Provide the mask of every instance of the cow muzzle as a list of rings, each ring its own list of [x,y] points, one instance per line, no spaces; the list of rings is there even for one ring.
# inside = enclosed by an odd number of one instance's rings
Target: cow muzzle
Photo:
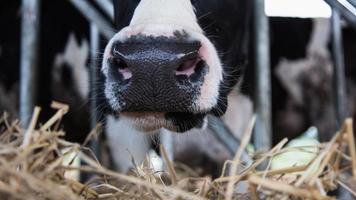
[[[214,46],[204,34],[197,22],[190,0],[170,0],[166,1],[144,0],[139,4],[129,25],[118,32],[111,40],[105,49],[102,70],[105,76],[105,96],[112,110],[130,122],[137,128],[146,132],[150,132],[162,128],[166,128],[176,132],[183,132],[195,127],[203,127],[205,116],[209,113],[219,104],[220,86],[223,79],[223,71],[218,54]],[[219,108],[215,110],[224,110]]]
[[[155,38],[144,37],[139,39],[134,39],[124,42],[116,42],[112,47],[112,56],[108,61],[109,65],[108,82],[115,85],[115,89],[118,91],[116,95],[124,103],[119,110],[122,112],[194,112],[193,105],[197,98],[204,80],[204,75],[208,72],[208,68],[205,62],[200,55],[201,44],[197,41],[177,41],[177,39],[172,39],[163,37]]]

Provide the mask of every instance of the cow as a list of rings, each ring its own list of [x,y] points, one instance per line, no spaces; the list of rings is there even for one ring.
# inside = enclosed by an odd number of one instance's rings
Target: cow
[[[109,143],[114,152],[129,150],[134,158],[140,159],[144,158],[144,151],[140,154],[133,149],[137,146],[143,146],[147,143],[144,134],[149,133],[155,133],[162,129],[175,133],[187,133],[186,136],[177,136],[181,140],[192,132],[202,132],[206,127],[207,115],[211,114],[219,117],[226,113],[228,102],[228,95],[240,81],[246,64],[248,51],[248,35],[251,6],[249,1],[239,1],[225,0],[221,1],[209,0],[200,1],[180,0],[166,0],[160,1],[154,0],[124,1],[116,1],[118,31],[105,48],[101,70],[105,78],[105,83],[101,90],[104,94],[110,108],[116,117],[109,117],[107,121],[107,134]],[[205,144],[202,139],[210,134],[200,135],[200,143]],[[117,163],[122,164],[121,157],[117,157]],[[199,144],[195,144],[198,150]]]
[[[40,40],[38,69],[38,93],[35,100],[36,105],[41,106],[43,111],[40,117],[42,122],[52,115],[50,105],[53,100],[64,102],[70,104],[71,108],[71,113],[64,119],[65,123],[64,129],[67,133],[67,139],[71,141],[82,142],[90,130],[88,117],[89,113],[88,97],[81,92],[84,89],[88,90],[88,86],[80,84],[78,81],[80,77],[88,76],[87,67],[89,49],[88,45],[89,41],[89,25],[86,20],[69,2],[60,0],[42,1],[40,8],[41,12],[40,19]],[[7,2],[0,2],[0,26],[5,27],[0,34],[0,112],[6,111],[10,113],[13,118],[18,118],[19,106],[19,73],[20,57],[21,13],[21,1],[16,0]],[[79,76],[75,72],[81,71]]]
[[[272,78],[273,126],[275,131],[274,138],[275,143],[279,141],[284,137],[293,138],[303,132],[311,126],[316,126],[320,132],[319,139],[322,141],[329,141],[338,128],[334,99],[335,92],[333,86],[333,60],[331,42],[331,31],[330,20],[326,18],[307,19],[299,18],[286,18],[274,17],[270,19],[271,31],[271,56]],[[345,66],[346,71],[348,111],[347,115],[352,117],[356,114],[355,105],[355,74],[354,72],[356,64],[354,57],[350,55],[354,52],[355,37],[356,33],[354,28],[344,25],[342,29],[344,38]]]
[[[121,118],[126,119],[137,129],[146,132],[151,132],[163,128],[176,132],[185,132],[195,127],[203,127],[207,113],[219,116],[223,115],[227,108],[227,96],[239,79],[238,73],[244,70],[241,61],[246,53],[243,48],[245,40],[247,20],[249,16],[247,10],[248,3],[241,1],[225,1],[221,2],[211,1],[198,1],[182,0],[158,1],[142,0],[135,6],[127,7],[118,4],[118,9],[123,9],[127,12],[134,9],[129,25],[120,30],[109,42],[104,52],[102,70],[105,77],[105,86],[103,90],[106,98],[112,110],[120,114]],[[221,25],[214,30],[221,33],[212,33],[216,40],[208,38],[209,32],[202,30],[206,26],[216,26]],[[203,13],[202,19],[207,24],[199,24],[198,18],[194,12]],[[230,14],[237,14],[236,19],[229,20]],[[226,54],[220,60],[219,53]],[[225,20],[225,24],[216,20]],[[213,20],[203,19],[208,17]],[[125,1],[119,1],[123,5]]]

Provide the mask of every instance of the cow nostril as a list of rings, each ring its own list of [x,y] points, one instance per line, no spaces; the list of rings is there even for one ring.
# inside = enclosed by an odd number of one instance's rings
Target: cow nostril
[[[189,76],[195,73],[195,69],[197,64],[199,61],[199,59],[197,58],[193,58],[188,60],[187,60],[180,64],[176,71],[176,75],[185,75]]]
[[[126,62],[121,59],[117,58],[114,61],[114,65],[115,65],[119,73],[121,73],[125,80],[126,79],[130,79],[132,77],[132,73],[130,69],[129,68],[129,67]]]

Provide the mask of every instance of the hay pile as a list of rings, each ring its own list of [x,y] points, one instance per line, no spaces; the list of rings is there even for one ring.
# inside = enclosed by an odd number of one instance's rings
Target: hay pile
[[[282,141],[268,152],[257,155],[253,164],[249,166],[244,166],[238,161],[251,136],[251,130],[246,133],[241,146],[238,150],[233,161],[228,161],[221,177],[213,180],[209,177],[200,177],[193,171],[181,165],[176,165],[167,159],[164,148],[161,148],[168,172],[157,172],[152,169],[149,160],[135,168],[130,176],[119,174],[104,168],[96,161],[94,157],[84,153],[84,146],[67,142],[62,139],[65,133],[58,129],[61,119],[68,111],[68,107],[58,103],[53,103],[52,107],[57,109],[57,113],[44,124],[39,126],[37,120],[41,109],[36,108],[28,129],[22,129],[17,121],[10,122],[5,114],[0,119],[0,199],[33,200],[48,200],[131,199],[141,199],[145,200],[158,199],[187,199],[192,200],[215,199],[331,199],[334,197],[327,196],[327,192],[342,186],[356,197],[356,155],[352,124],[352,120],[347,120],[341,129],[330,142],[320,145],[316,156],[310,163],[304,166],[299,166],[276,170],[269,170],[270,162],[273,157],[284,152],[295,151],[303,151],[303,148],[284,148],[287,140]],[[66,177],[65,173],[74,170],[78,170],[96,174],[95,178],[84,184]],[[85,164],[79,168],[69,166],[63,164],[66,157],[74,153],[79,156]],[[262,164],[267,164],[267,170],[258,172],[257,167]],[[250,130],[252,129],[253,123],[251,123]]]

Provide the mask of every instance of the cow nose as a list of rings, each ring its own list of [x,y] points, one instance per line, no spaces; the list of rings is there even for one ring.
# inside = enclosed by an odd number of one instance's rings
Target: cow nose
[[[166,43],[158,44],[141,44],[123,43],[117,42],[113,46],[112,55],[113,53],[112,63],[114,68],[121,74],[124,80],[131,79],[137,72],[137,76],[142,73],[149,74],[149,71],[156,71],[158,76],[167,76],[159,78],[172,78],[171,75],[175,75],[177,79],[184,78],[193,78],[192,75],[199,75],[200,69],[205,64],[199,56],[200,43],[196,42],[173,44]]]
[[[201,57],[199,51],[201,47],[200,42],[185,41],[175,42],[167,40],[161,41],[117,42],[112,47],[112,57],[110,61],[110,70],[113,78],[112,81],[116,81],[122,89],[122,96],[126,101],[128,111],[155,111],[178,112],[189,110],[186,108],[193,103],[193,97],[196,96],[203,81],[203,77],[207,70],[206,64]]]
[[[175,74],[177,78],[182,77],[188,78],[197,72],[198,72],[198,68],[204,65],[203,61],[198,57],[198,52],[196,51],[190,52],[184,55],[180,54],[175,54],[167,55],[172,58],[166,58],[158,59],[153,57],[156,56],[156,53],[163,55],[168,53],[166,52],[155,52],[153,49],[149,52],[145,52],[145,57],[135,56],[126,56],[116,51],[114,57],[115,57],[112,61],[113,67],[122,75],[124,80],[131,79],[133,75],[133,71],[137,71],[144,70],[146,67],[144,65],[148,66],[153,64],[156,66],[151,66],[151,69],[147,70],[157,70],[161,73],[169,75],[168,73]]]

